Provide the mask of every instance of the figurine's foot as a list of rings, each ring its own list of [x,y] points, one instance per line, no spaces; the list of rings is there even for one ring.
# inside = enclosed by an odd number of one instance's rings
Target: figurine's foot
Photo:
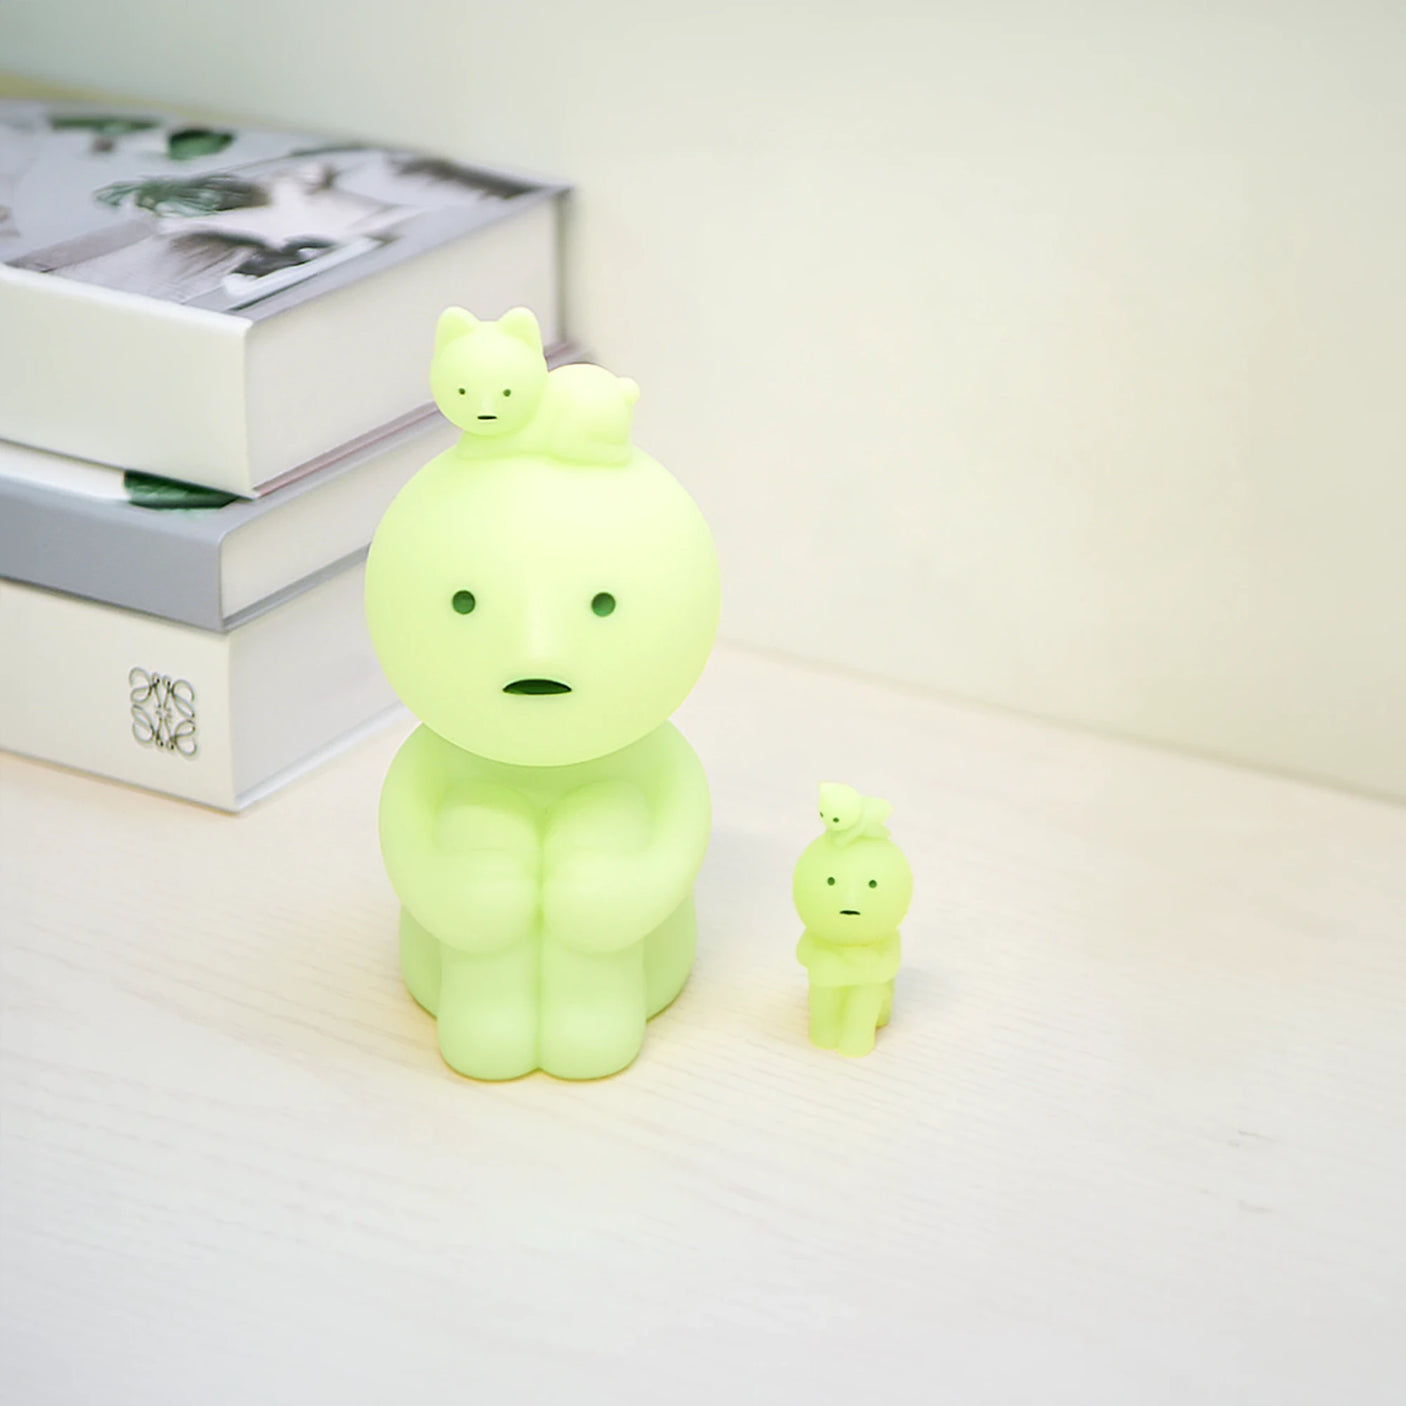
[[[872,1029],[867,1032],[848,1030],[842,1035],[835,1049],[842,1056],[854,1058],[867,1055],[872,1051],[875,1041],[875,1033]]]
[[[437,1014],[440,993],[441,971],[440,942],[412,917],[408,911],[401,909],[399,935],[402,972],[407,987],[414,1000],[432,1015]]]
[[[844,988],[830,987],[812,987],[810,993],[810,1021],[809,1030],[811,1042],[820,1049],[835,1049],[839,1042]]]
[[[686,984],[693,963],[696,945],[696,918],[693,899],[691,894],[668,919],[644,939],[643,955],[646,990],[646,1013],[651,1018],[673,1002]]]
[[[617,952],[582,953],[550,937],[544,939],[542,953],[541,1031],[539,1046],[540,1068],[562,1079],[593,1079],[613,1074],[631,1064],[641,1049],[645,1031],[645,985],[642,942]]]
[[[482,1080],[501,1080],[519,1077],[537,1067],[537,994],[538,956],[535,943],[524,942],[488,955],[469,954],[441,947],[441,978],[438,1008],[438,1042],[444,1061],[459,1074]]]

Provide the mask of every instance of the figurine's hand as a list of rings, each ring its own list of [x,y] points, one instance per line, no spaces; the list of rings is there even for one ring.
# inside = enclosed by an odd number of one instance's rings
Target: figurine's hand
[[[647,852],[628,854],[580,851],[550,867],[541,893],[544,929],[559,941],[581,950],[601,952],[622,949],[640,940],[662,922],[685,895],[660,903],[660,877]]]
[[[540,856],[535,818],[525,800],[505,788],[471,781],[447,792],[423,829],[383,827],[383,851],[393,886],[412,915],[439,940],[461,950],[483,952],[498,950],[530,935],[537,921]]]
[[[484,953],[500,950],[532,935],[538,915],[538,887],[536,875],[511,853],[485,850],[437,856],[434,873],[407,904],[414,916],[444,944],[461,951]]]
[[[584,855],[639,853],[650,844],[652,828],[648,803],[639,787],[623,779],[592,782],[567,793],[553,806],[548,816],[543,844],[544,863],[549,870],[562,863],[570,863]]]
[[[544,869],[543,916],[546,929],[564,943],[583,949],[597,951],[615,950],[639,940],[668,914],[657,915],[654,894],[661,879],[651,853],[652,826],[648,802],[639,787],[626,780],[603,780],[579,788],[562,797],[549,814],[543,848]]]

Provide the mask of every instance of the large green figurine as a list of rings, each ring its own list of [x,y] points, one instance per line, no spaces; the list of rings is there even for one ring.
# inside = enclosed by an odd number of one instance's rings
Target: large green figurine
[[[820,787],[820,815],[826,830],[802,852],[794,873],[793,898],[805,927],[796,955],[809,974],[810,1038],[815,1045],[848,1056],[863,1056],[873,1049],[876,1030],[888,1022],[892,1008],[894,980],[900,964],[900,926],[912,897],[912,876],[908,863],[882,822],[892,810],[886,801],[863,797],[850,787],[829,783]]]
[[[571,1079],[609,1075],[631,1063],[641,1048],[647,1019],[674,1000],[690,972],[696,939],[692,889],[710,834],[710,801],[703,767],[668,718],[695,685],[712,647],[720,608],[717,563],[707,523],[676,479],[629,442],[636,385],[596,367],[546,368],[536,320],[522,308],[491,324],[452,308],[440,317],[430,380],[438,406],[464,432],[458,445],[428,463],[395,498],[375,535],[367,563],[366,602],[371,636],[388,680],[422,723],[397,753],[382,790],[379,831],[386,870],[402,905],[400,945],[403,974],[413,997],[437,1018],[440,1052],[454,1070],[479,1079],[510,1079],[538,1068]]]

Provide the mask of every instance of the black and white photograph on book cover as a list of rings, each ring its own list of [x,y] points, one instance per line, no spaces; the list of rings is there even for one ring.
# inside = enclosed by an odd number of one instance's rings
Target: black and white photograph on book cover
[[[18,100],[0,101],[0,258],[10,266],[185,305],[255,317],[274,309],[269,298],[294,288],[309,296],[337,285],[336,270],[357,277],[468,232],[516,203],[552,188],[412,151],[253,129],[197,125],[171,116]],[[278,309],[302,299],[281,298]]]

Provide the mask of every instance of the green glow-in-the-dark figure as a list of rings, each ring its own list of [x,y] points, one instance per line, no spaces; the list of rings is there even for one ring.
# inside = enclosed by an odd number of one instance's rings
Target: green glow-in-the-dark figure
[[[827,783],[820,787],[820,815],[826,830],[802,853],[795,870],[792,896],[805,927],[796,955],[809,974],[810,1034],[813,1044],[851,1057],[871,1052],[877,1029],[887,1023],[892,1009],[894,979],[900,964],[900,926],[912,897],[912,872],[883,822],[892,810],[886,801],[861,796],[849,786]]]
[[[546,368],[536,320],[519,308],[492,324],[451,308],[440,317],[430,381],[438,407],[464,432],[458,445],[427,464],[396,497],[376,533],[367,563],[366,604],[372,639],[389,681],[422,724],[399,750],[383,785],[379,829],[387,872],[402,905],[400,944],[403,974],[413,997],[437,1018],[442,1057],[459,1073],[504,1080],[540,1068],[564,1078],[592,1078],[618,1072],[639,1054],[647,1019],[674,1000],[691,970],[695,938],[692,888],[711,829],[707,781],[692,748],[667,720],[698,680],[713,643],[720,606],[714,543],[699,510],[675,479],[629,441],[637,385],[597,367]]]

